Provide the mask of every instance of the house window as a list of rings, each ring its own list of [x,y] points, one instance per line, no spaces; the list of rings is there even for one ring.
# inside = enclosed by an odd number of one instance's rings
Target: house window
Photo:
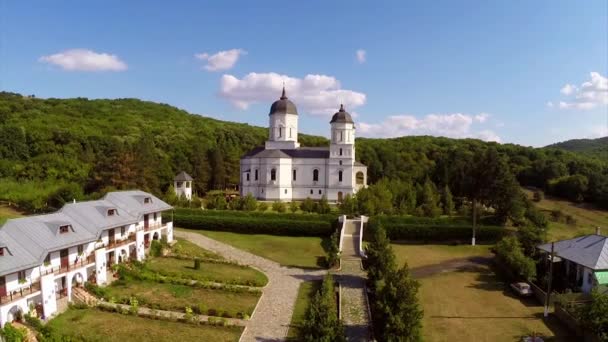
[[[311,189],[310,192],[311,196],[314,192],[313,189]]]
[[[319,180],[319,171],[318,169],[314,169],[313,172],[313,181],[316,182]]]
[[[254,178],[256,182],[258,179],[258,169],[255,169],[255,175]]]
[[[271,181],[276,181],[276,169],[272,168],[274,169],[271,169]]]
[[[284,193],[287,194],[288,192],[287,188],[286,190],[285,188]]]
[[[116,209],[108,209],[107,214],[107,216],[112,216],[116,215]]]
[[[343,150],[341,147],[339,150],[339,155],[342,156],[343,154]]]
[[[18,274],[18,280],[21,284],[22,283],[26,281],[26,276],[25,271],[19,271]]]
[[[121,236],[124,236],[125,235],[126,227],[122,226],[124,227],[121,227]]]
[[[155,212],[153,215],[154,222],[155,221],[157,220],[157,215],[159,214]]]
[[[78,255],[79,255],[83,254],[84,250],[84,246],[82,245],[78,245],[77,248]]]
[[[322,194],[322,190],[320,190],[318,192],[320,196]]]
[[[339,182],[342,182],[343,180],[343,172],[341,169],[338,174]]]
[[[191,182],[186,182],[186,188],[190,188],[191,186]]]
[[[247,171],[246,176],[246,181],[250,181],[250,175]]]
[[[64,226],[60,226],[59,230],[60,234],[68,233],[69,231],[70,226],[68,225],[62,225]]]
[[[297,173],[295,169],[292,171],[293,179],[293,181],[296,181],[297,178],[296,173]]]
[[[146,197],[145,199],[144,197],[144,204],[147,204],[151,203],[151,199],[150,197]]]
[[[364,184],[364,176],[363,172],[357,172],[356,175],[356,184],[360,185]]]

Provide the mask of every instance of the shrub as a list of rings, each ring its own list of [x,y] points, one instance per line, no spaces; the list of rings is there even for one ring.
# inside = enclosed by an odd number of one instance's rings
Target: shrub
[[[19,342],[24,341],[27,334],[26,330],[22,328],[18,328],[14,327],[11,323],[6,323],[4,327],[5,328],[0,329],[0,335],[5,341],[12,342]]]
[[[340,237],[340,231],[336,229],[330,238],[330,245],[327,251],[327,267],[332,268],[338,266],[340,259],[339,241]]]
[[[324,195],[323,195],[320,201],[316,204],[315,208],[316,210],[315,211],[320,214],[326,214],[330,213],[331,209],[326,196]]]
[[[263,212],[267,211],[268,209],[268,204],[265,202],[259,202],[258,205],[258,211]]]
[[[150,251],[150,255],[154,257],[159,257],[162,253],[162,246],[159,240],[153,240],[151,243]]]
[[[312,299],[307,309],[300,333],[301,341],[325,341],[330,342],[347,341],[344,332],[344,328],[338,317],[333,277],[329,274],[324,277],[322,286]]]
[[[315,203],[311,198],[307,197],[300,205],[300,209],[305,212],[310,213],[315,211]]]
[[[519,241],[515,236],[507,236],[497,243],[495,248],[498,261],[503,264],[517,277],[527,281],[531,281],[535,279],[536,275],[536,266],[533,259],[525,256],[524,250]]]
[[[541,202],[539,201],[543,200],[544,196],[543,192],[539,190],[535,190],[533,194],[533,201],[536,202]]]
[[[273,201],[272,208],[273,210],[279,213],[283,213],[286,211],[286,207],[284,203],[280,201],[275,201],[274,203]]]
[[[293,201],[291,203],[290,201],[289,209],[292,213],[296,213],[299,209],[299,206],[297,202]]]

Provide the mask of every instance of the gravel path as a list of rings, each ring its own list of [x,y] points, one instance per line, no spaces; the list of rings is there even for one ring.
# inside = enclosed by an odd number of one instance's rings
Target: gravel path
[[[209,238],[198,233],[179,231],[174,231],[174,235],[188,240],[203,248],[219,254],[225,258],[239,263],[256,268],[265,273],[269,280],[268,284],[263,289],[263,293],[251,318],[248,322],[240,341],[284,341],[287,336],[299,287],[303,281],[312,280],[320,280],[328,272],[324,270],[307,270],[282,266],[275,262]]]

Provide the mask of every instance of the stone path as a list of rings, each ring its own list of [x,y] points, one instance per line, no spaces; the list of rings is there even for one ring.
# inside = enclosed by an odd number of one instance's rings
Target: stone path
[[[221,255],[225,258],[242,264],[256,268],[265,273],[269,280],[251,318],[247,323],[245,330],[242,335],[240,341],[282,341],[286,339],[299,287],[303,281],[320,280],[328,272],[324,270],[307,270],[282,266],[275,262],[209,238],[197,233],[180,231],[173,231],[176,236],[186,239],[199,246]]]
[[[341,284],[341,317],[345,326],[346,333],[348,341],[370,341],[370,320],[366,295],[365,290],[366,274],[361,265],[361,257],[359,254],[359,234],[356,223],[359,222],[349,220],[346,224],[343,240],[343,245],[341,257],[341,268],[335,275],[336,280]]]

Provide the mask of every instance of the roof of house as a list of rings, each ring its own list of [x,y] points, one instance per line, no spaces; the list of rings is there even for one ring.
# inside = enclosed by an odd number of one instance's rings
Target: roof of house
[[[608,237],[594,234],[571,239],[555,242],[554,250],[556,255],[562,258],[595,270],[608,270]],[[540,245],[537,248],[549,253],[551,252],[551,243]]]
[[[37,266],[41,264],[48,253],[70,247],[97,240],[103,230],[135,223],[145,214],[172,209],[171,206],[154,196],[145,192],[137,191],[110,192],[101,200],[65,204],[60,211],[49,214],[10,219],[0,228],[0,246],[7,249],[8,253],[4,253],[0,260],[0,275],[7,274]],[[61,226],[68,226],[68,233],[60,233]],[[108,214],[109,209],[115,209],[113,216]]]
[[[193,178],[188,174],[184,171],[182,171],[176,175],[174,179],[176,181],[193,181]]]

